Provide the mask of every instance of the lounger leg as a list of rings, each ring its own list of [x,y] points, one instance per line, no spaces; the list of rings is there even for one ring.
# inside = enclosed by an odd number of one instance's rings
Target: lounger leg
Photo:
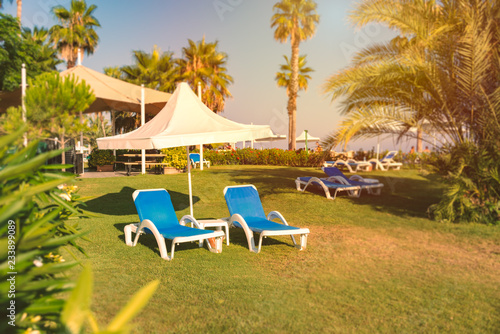
[[[132,224],[128,224],[130,225],[126,225],[124,229],[125,239],[126,245],[130,246],[134,246],[132,242],[132,237],[131,239],[132,233]]]
[[[222,237],[216,237],[215,240],[215,248],[211,246],[211,245],[208,239],[204,239],[206,240],[208,249],[213,253],[221,253],[222,251]]]
[[[298,249],[302,250],[305,250],[307,246],[307,234],[302,234],[300,237],[300,248]]]
[[[262,233],[261,232],[259,239],[258,249],[257,249],[256,253],[259,253],[261,249],[262,241],[263,237],[264,237]],[[253,243],[253,240],[252,241]]]
[[[238,222],[244,230],[248,245],[250,251],[253,252],[258,253],[258,251],[256,247],[255,248],[254,234],[252,230],[250,229],[241,215],[237,214],[233,214],[230,219],[231,222]]]
[[[227,223],[225,226],[226,241],[226,245],[229,246],[229,226]]]
[[[166,249],[165,238],[160,234],[156,231],[156,229],[153,224],[147,221],[149,220],[145,220],[139,227],[136,232],[136,236],[135,236],[133,244],[130,246],[134,246],[137,244],[139,237],[142,232],[143,228],[146,227],[151,230],[157,242],[159,249],[161,258],[165,259],[166,260],[171,260],[173,257],[173,252],[171,253],[172,257],[169,257]],[[173,240],[172,251],[174,248],[175,244]]]
[[[171,251],[171,255],[169,258],[168,256],[165,245],[164,241],[163,240],[165,255],[166,257],[163,256],[163,253],[161,257],[167,260],[172,260],[174,257],[175,246],[176,242],[175,241],[175,237],[173,241],[172,239]],[[162,253],[162,252],[160,247],[160,253]]]

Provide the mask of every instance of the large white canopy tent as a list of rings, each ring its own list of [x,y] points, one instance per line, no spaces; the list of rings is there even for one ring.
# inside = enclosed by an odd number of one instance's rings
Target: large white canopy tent
[[[189,154],[189,146],[225,142],[233,142],[270,137],[274,136],[269,125],[247,125],[231,121],[216,114],[202,103],[191,89],[187,83],[180,83],[177,88],[165,106],[152,120],[135,130],[125,134],[97,139],[99,149],[158,149],[183,146],[187,146],[187,154]],[[190,166],[188,162],[188,175],[190,204],[191,214],[193,214]]]

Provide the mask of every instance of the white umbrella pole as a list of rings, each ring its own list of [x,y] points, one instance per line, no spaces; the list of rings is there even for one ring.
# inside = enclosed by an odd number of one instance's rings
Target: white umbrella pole
[[[144,85],[143,83],[141,86],[141,125],[142,127],[145,123],[145,102],[144,98],[145,94]],[[141,152],[141,173],[144,174],[145,174],[145,149],[142,149]]]
[[[189,146],[186,146],[187,161],[188,179],[189,197],[190,211],[190,215],[193,216],[193,207],[192,190],[191,173],[191,169],[189,157]]]

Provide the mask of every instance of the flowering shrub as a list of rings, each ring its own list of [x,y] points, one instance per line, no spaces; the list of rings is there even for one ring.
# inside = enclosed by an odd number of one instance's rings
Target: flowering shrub
[[[249,148],[240,149],[227,151],[208,151],[204,152],[204,158],[210,161],[212,165],[266,165],[283,166],[306,167],[316,167],[321,165],[323,160],[323,153],[311,152],[307,153],[305,150],[297,151],[290,151],[279,149],[267,149],[261,150]]]
[[[186,151],[184,147],[173,147],[175,148],[170,148],[162,149],[161,152],[162,153],[166,155],[162,161],[164,163],[169,163],[169,167],[174,167],[178,169],[183,169],[187,166],[187,162]]]

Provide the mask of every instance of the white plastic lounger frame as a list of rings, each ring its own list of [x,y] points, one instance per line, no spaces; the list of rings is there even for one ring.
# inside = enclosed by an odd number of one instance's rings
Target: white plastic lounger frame
[[[365,184],[362,188],[367,190],[368,194],[375,195],[381,195],[381,191],[384,185],[377,180],[376,179],[366,178],[361,177],[363,176],[357,175],[353,175],[348,179],[351,180],[355,181],[364,182],[368,184],[366,186]]]
[[[353,159],[349,159],[348,158],[347,163],[350,167],[355,166],[355,169],[353,169],[353,172],[362,171],[367,171],[371,170],[372,166],[368,161],[357,161]]]
[[[290,235],[291,238],[295,247],[300,250],[305,250],[307,246],[307,237],[310,232],[308,228],[299,228],[285,231],[281,230],[271,231],[273,230],[263,230],[260,234],[258,247],[255,247],[254,232],[248,225],[243,217],[239,214],[234,213],[230,218],[230,222],[237,221],[243,229],[245,233],[248,245],[250,251],[256,253],[260,253],[263,238],[270,236]],[[267,220],[271,220],[277,218],[280,220],[283,225],[290,226],[280,212],[276,211],[271,211],[267,216]],[[250,186],[256,190],[258,189],[253,185],[243,185],[239,186],[226,186],[223,191],[224,197],[229,188],[233,188],[246,187]],[[297,244],[294,236],[294,235],[300,234],[300,244]]]
[[[345,175],[337,168],[329,167],[322,167],[322,170],[330,177],[322,179],[327,181],[338,182],[346,185],[359,186],[363,191],[363,189],[367,190],[368,194],[375,195],[381,195],[381,190],[384,186],[384,184],[379,182],[377,179],[365,178],[359,175],[353,175],[349,178]]]
[[[333,200],[336,198],[337,193],[343,191],[347,191],[348,197],[356,197],[354,198],[360,197],[361,192],[361,188],[358,186],[345,187],[345,184],[341,183],[342,187],[329,187],[324,183],[322,179],[316,177],[312,177],[307,181],[301,180],[299,176],[295,181],[296,185],[296,189],[299,191],[304,192],[308,186],[312,184],[314,185],[318,185],[323,188],[326,198]],[[329,190],[335,190],[333,197],[331,195]],[[301,189],[301,185],[305,185],[303,189]],[[330,180],[324,179],[326,182]],[[329,181],[332,182],[334,181]]]
[[[398,162],[394,161],[393,157],[397,155],[398,151],[389,151],[385,157],[379,160],[375,159],[370,159],[369,162],[374,163],[376,168],[382,170],[382,171],[386,171],[392,168],[395,170],[400,170],[403,164]]]
[[[382,162],[374,158],[369,160],[370,163],[374,163],[376,169],[379,169],[383,171],[387,171],[391,168],[393,168],[395,170],[400,170],[402,163],[392,161],[388,161]]]
[[[341,160],[343,159],[339,159],[335,161],[325,161],[323,165],[325,166],[323,167],[336,167],[340,169],[347,168],[350,173],[354,173],[358,171],[359,170],[370,171],[372,166],[370,162],[366,161],[357,161],[353,159],[348,159],[347,161]]]
[[[140,235],[145,234],[144,229],[149,229],[156,239],[160,252],[161,258],[168,260],[172,260],[174,257],[175,245],[185,242],[206,240],[208,248],[213,253],[222,253],[222,239],[225,235],[223,231],[214,231],[213,233],[197,235],[186,237],[176,237],[172,239],[171,254],[169,257],[166,247],[165,239],[152,221],[148,219],[144,219],[141,223],[131,224],[125,226],[124,230],[126,246],[136,246]],[[194,217],[185,214],[178,223],[184,226],[188,223],[190,223],[197,228],[199,228],[204,231],[200,226]],[[133,196],[134,202],[140,192],[149,191],[157,191],[161,190],[166,191],[165,189],[149,189],[145,190],[138,190],[134,191]],[[210,246],[209,238],[215,238],[215,247]],[[132,232],[136,233],[133,243],[132,241]]]
[[[354,175],[348,180],[350,180],[368,183],[365,185],[359,186],[361,190],[366,189],[368,193],[368,194],[375,195],[380,195],[381,193],[381,189],[384,185],[382,183],[378,183],[378,181],[373,179],[365,179],[358,175]],[[343,177],[331,176],[330,177],[323,179],[331,182],[335,182],[347,185],[353,185],[347,181]],[[369,184],[372,183],[374,184]]]

